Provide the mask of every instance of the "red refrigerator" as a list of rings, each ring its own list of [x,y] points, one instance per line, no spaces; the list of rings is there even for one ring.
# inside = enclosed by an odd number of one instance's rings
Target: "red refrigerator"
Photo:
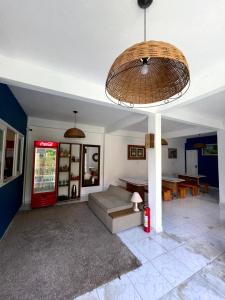
[[[32,195],[31,208],[37,208],[47,206],[51,206],[56,203],[57,195],[57,183],[58,169],[57,171],[58,163],[58,143],[50,141],[35,141],[34,144],[33,174],[32,185]]]

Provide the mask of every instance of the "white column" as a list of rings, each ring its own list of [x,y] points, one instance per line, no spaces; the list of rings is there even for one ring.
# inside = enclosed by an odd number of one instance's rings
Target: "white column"
[[[220,205],[222,204],[225,208],[225,130],[218,130],[217,133],[218,152],[218,162],[219,180],[219,197]]]
[[[147,149],[148,167],[148,200],[149,206],[151,210],[151,225],[157,232],[161,232],[163,230],[162,225],[162,171],[161,138],[161,114],[156,114],[154,115],[149,115],[148,120],[148,133],[153,133],[155,137],[154,144],[154,148]]]

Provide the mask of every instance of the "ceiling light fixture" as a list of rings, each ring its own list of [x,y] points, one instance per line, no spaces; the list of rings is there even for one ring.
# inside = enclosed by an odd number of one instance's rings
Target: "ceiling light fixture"
[[[206,147],[206,144],[202,143],[196,143],[192,146],[197,149],[201,149]]]
[[[80,129],[76,128],[76,114],[78,113],[77,111],[73,111],[75,115],[74,126],[73,128],[67,129],[65,133],[64,132],[64,137],[69,138],[85,138],[85,133]]]
[[[154,0],[138,0],[138,4],[144,11],[144,42],[136,44],[126,50],[116,58],[108,74],[105,86],[106,96],[112,101],[117,104],[130,107],[146,107],[163,105],[181,97],[188,89],[190,85],[190,75],[187,61],[181,51],[171,44],[160,41],[146,41],[146,10]]]

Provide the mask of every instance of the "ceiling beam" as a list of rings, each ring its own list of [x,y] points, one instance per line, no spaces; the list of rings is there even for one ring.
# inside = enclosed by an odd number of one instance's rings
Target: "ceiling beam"
[[[191,111],[186,110],[181,108],[182,109],[177,109],[171,112],[163,113],[163,118],[171,120],[179,121],[179,122],[191,125],[207,127],[207,128],[215,130],[220,129],[225,129],[224,122],[218,119],[210,118],[210,117],[203,114]]]
[[[105,94],[104,85],[94,83],[83,79],[78,75],[71,76],[66,73],[60,72],[47,68],[44,66],[39,66],[33,63],[29,63],[16,59],[4,56],[0,54],[0,81],[3,83],[24,88],[59,96],[81,101],[88,102],[115,108],[121,110],[131,110],[131,108],[123,107],[119,105],[116,105],[108,100]],[[149,114],[145,110],[135,109],[133,107],[132,112],[137,112],[144,115]]]
[[[135,114],[131,114],[127,117],[122,119],[122,120],[115,123],[105,128],[105,133],[109,133],[114,132],[118,130],[121,130],[130,126],[138,123],[146,119],[147,117],[147,116]]]
[[[173,131],[166,133],[162,134],[163,137],[167,139],[173,138],[186,137],[201,134],[203,134],[215,132],[216,135],[216,131],[212,129],[206,128],[194,127],[194,126],[189,128]]]

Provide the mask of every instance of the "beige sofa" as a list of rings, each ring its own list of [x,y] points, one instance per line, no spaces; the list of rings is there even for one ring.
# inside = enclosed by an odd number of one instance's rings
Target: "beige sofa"
[[[112,233],[116,233],[123,230],[136,226],[141,225],[142,223],[142,212],[138,212],[127,215],[121,216],[113,218],[109,215],[114,212],[120,211],[125,209],[132,208],[133,205],[130,201],[132,195],[133,194],[117,186],[110,185],[108,189],[103,192],[93,193],[89,194],[88,201],[88,205],[94,213],[106,226]]]

